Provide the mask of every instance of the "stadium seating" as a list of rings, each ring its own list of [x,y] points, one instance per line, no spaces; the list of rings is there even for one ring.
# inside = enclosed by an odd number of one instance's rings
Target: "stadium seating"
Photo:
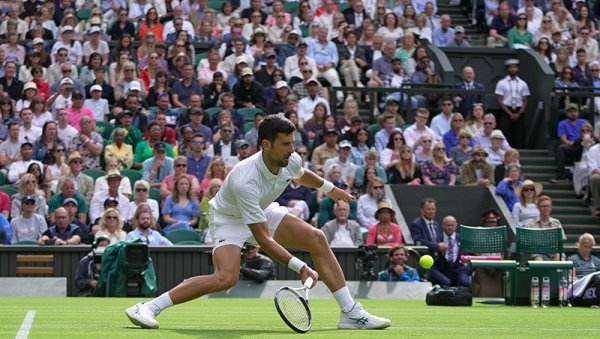
[[[252,122],[254,119],[254,115],[258,112],[263,112],[261,109],[257,108],[243,108],[238,110],[238,111],[244,118],[244,122]]]
[[[107,174],[106,171],[93,169],[86,169],[88,170],[84,170],[83,173],[93,178],[94,179],[94,183],[99,177],[105,176]]]
[[[4,186],[0,186],[0,191],[2,191],[6,193],[9,197],[12,197],[14,194],[18,193],[18,189],[16,187],[8,185],[2,185]]]
[[[97,121],[96,124],[96,131],[102,136],[104,140],[109,140],[111,136],[113,128],[112,124],[102,121]]]
[[[151,188],[149,191],[149,198],[152,199],[156,200],[159,206],[161,206],[162,202],[162,197],[160,193],[160,190],[155,188]]]
[[[123,169],[120,174],[128,178],[129,178],[131,186],[132,191],[133,190],[135,183],[143,178],[142,174],[140,171],[128,169]]]
[[[174,244],[179,244],[183,245],[186,244],[195,243],[199,245],[202,244],[200,235],[196,231],[184,230],[174,230],[166,235],[165,237],[170,240]]]

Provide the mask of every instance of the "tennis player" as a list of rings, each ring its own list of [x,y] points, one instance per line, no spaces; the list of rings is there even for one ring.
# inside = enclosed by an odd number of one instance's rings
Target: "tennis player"
[[[198,276],[187,279],[174,288],[147,303],[139,303],[127,309],[126,313],[132,323],[143,328],[158,328],[157,316],[166,308],[192,300],[209,293],[225,290],[234,286],[239,278],[241,249],[245,242],[256,243],[272,258],[287,265],[290,269],[300,274],[303,283],[309,276],[316,282],[319,276],[331,291],[341,310],[337,326],[341,329],[381,329],[391,325],[390,320],[371,315],[358,303],[354,301],[349,291],[339,264],[329,246],[323,232],[287,212],[287,208],[274,202],[293,179],[302,185],[321,190],[335,201],[351,201],[353,197],[310,171],[302,168],[302,158],[293,150],[295,125],[281,115],[270,115],[259,125],[258,138],[263,150],[237,164],[228,175],[218,193],[209,203],[209,228],[214,244],[213,253],[214,273],[206,276]],[[298,248],[309,252],[316,266],[316,271],[298,258],[291,255],[285,248]]]

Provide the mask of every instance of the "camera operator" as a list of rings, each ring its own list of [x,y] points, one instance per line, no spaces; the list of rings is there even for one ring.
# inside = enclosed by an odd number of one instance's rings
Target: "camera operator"
[[[378,273],[378,281],[399,281],[416,282],[420,281],[420,277],[416,269],[415,269],[405,264],[409,255],[406,249],[402,244],[391,248],[388,253],[388,257],[390,265],[387,269]]]
[[[357,256],[355,264],[356,269],[359,273],[361,281],[373,281],[377,280],[377,275],[374,270],[374,264],[378,259],[377,245],[360,245],[358,248]]]
[[[101,267],[102,255],[106,246],[110,245],[110,240],[105,237],[98,237],[92,247],[92,251],[82,258],[79,263],[76,271],[75,286],[79,292],[79,296],[84,297],[92,296],[95,288],[98,282],[99,275],[101,271]]]
[[[240,271],[243,275],[243,280],[252,280],[260,283],[270,279],[275,279],[274,270],[274,264],[272,260],[266,256],[259,254],[260,246],[253,244],[246,244],[242,256],[243,260]]]

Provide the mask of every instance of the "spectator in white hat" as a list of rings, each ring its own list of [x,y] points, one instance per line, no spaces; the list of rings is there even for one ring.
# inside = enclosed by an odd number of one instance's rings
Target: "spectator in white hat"
[[[52,48],[51,55],[53,63],[56,59],[56,55],[59,49],[64,47],[68,49],[69,55],[69,61],[77,65],[81,64],[82,60],[83,54],[82,46],[80,42],[73,39],[73,34],[74,30],[72,26],[67,25],[62,27],[62,32],[61,39],[56,41]]]
[[[110,111],[107,99],[102,98],[102,86],[97,84],[91,86],[89,94],[90,98],[86,99],[84,102],[84,106],[89,108],[93,111],[97,121],[103,121],[108,120],[108,115]]]

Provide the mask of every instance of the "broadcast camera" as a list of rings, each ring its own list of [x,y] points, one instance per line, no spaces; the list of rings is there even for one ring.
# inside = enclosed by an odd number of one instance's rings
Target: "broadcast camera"
[[[356,268],[360,274],[360,281],[371,281],[376,280],[377,276],[374,270],[374,262],[378,260],[378,256],[377,252],[378,246],[376,245],[362,245],[358,247],[358,253],[356,263]]]

